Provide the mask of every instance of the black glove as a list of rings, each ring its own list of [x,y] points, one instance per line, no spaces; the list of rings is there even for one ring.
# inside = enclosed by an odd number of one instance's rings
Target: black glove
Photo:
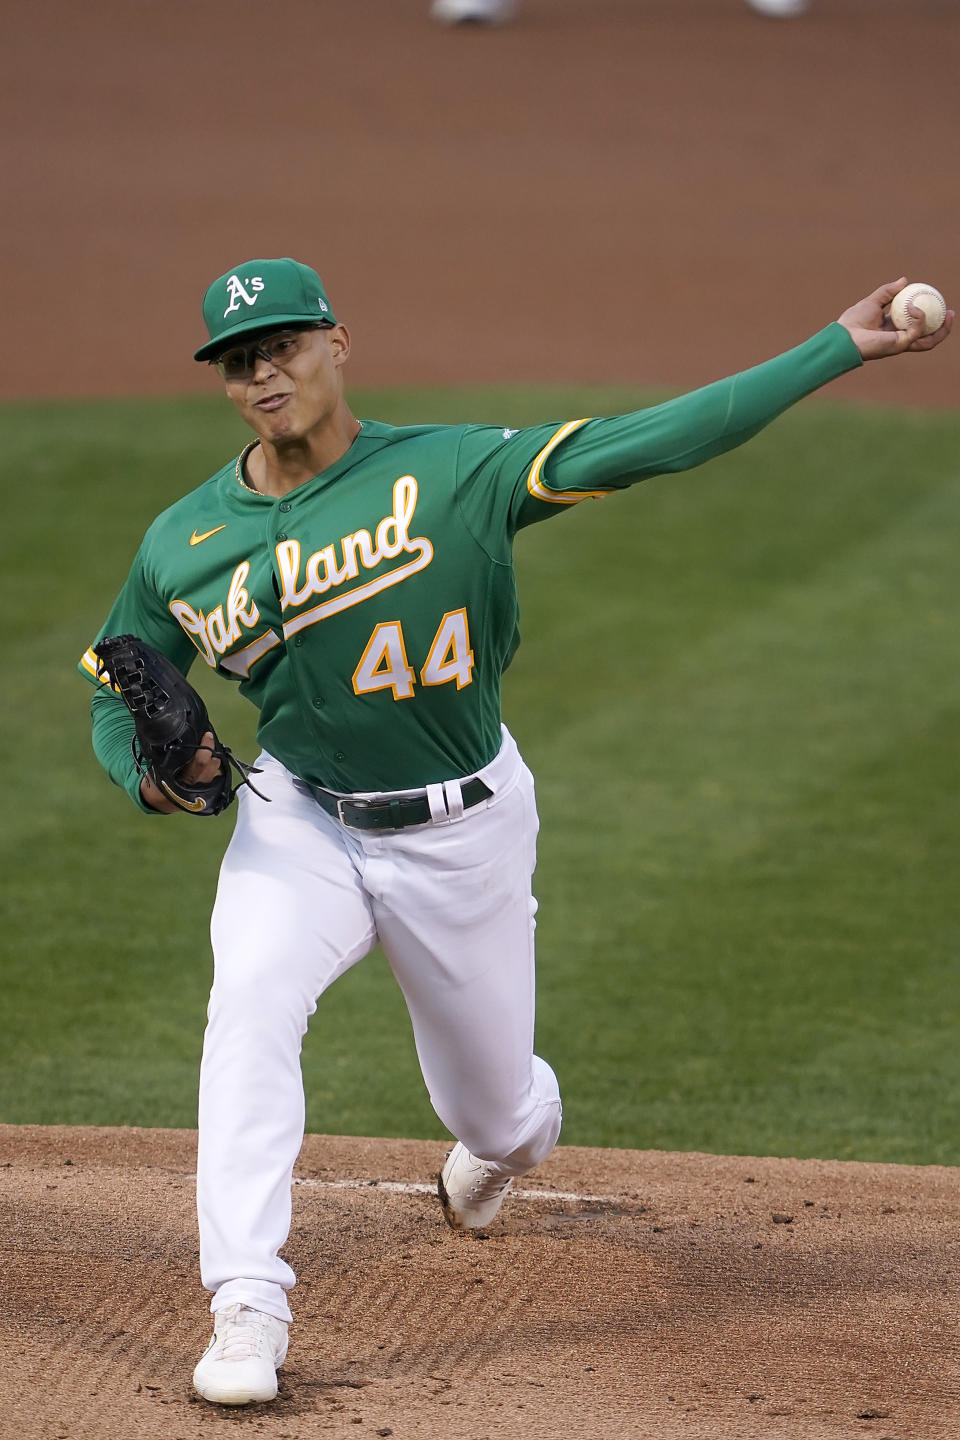
[[[197,816],[218,815],[231,804],[237,789],[259,771],[239,760],[216,737],[204,701],[168,658],[132,634],[104,638],[92,648],[98,658],[97,677],[105,677],[132,714],[136,728],[132,748],[138,772],[145,775],[180,808]],[[194,784],[182,779],[180,772],[191,763],[207,732],[214,734],[211,753],[221,761],[220,773],[206,783]],[[232,768],[241,777],[234,786]]]

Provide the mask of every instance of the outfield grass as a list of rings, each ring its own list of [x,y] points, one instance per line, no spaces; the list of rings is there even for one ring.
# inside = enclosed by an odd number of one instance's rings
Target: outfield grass
[[[660,480],[523,533],[517,546],[525,643],[505,685],[506,716],[537,776],[541,811],[538,1047],[557,1067],[566,1097],[565,1140],[575,1143],[947,1163],[960,1161],[955,1112],[960,1080],[957,967],[960,920],[957,724],[960,707],[955,539],[960,527],[960,416],[861,410],[808,401],[743,450],[688,476]],[[2,850],[5,1044],[0,1055],[0,1120],[190,1126],[210,965],[205,927],[229,822],[147,821],[105,781],[88,748],[87,687],[75,673],[152,515],[235,453],[243,435],[220,401],[17,406],[0,410],[7,488],[1,581],[7,623]],[[305,1047],[309,1128],[342,1133],[441,1136],[424,1096],[404,1010],[379,955],[354,969],[323,1001]],[[627,408],[637,400],[626,392],[394,393],[354,396],[359,412],[390,420],[482,418],[512,424]],[[253,712],[224,684],[204,684],[220,728],[242,754],[252,748]]]

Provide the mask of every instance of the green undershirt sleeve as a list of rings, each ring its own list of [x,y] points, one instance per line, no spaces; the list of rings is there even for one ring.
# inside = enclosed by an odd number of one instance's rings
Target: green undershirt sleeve
[[[113,694],[105,686],[94,691],[91,701],[92,737],[95,755],[114,783],[124,789],[140,810],[149,815],[158,815],[162,813],[145,804],[140,794],[140,777],[133,758],[131,744],[135,731],[134,720],[121,699]]]
[[[577,492],[615,491],[652,476],[691,469],[744,443],[800,399],[863,362],[848,331],[835,322],[797,347],[755,367],[656,406],[619,416],[587,421],[574,428],[549,451],[540,467],[517,490],[516,524],[526,525],[565,508],[565,500],[553,501],[552,494],[577,499]]]

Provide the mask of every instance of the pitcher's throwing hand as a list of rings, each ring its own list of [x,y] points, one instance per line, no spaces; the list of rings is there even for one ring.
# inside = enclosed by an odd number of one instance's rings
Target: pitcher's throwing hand
[[[924,352],[935,348],[946,340],[952,328],[956,312],[948,308],[943,324],[932,334],[925,334],[926,318],[924,312],[914,305],[908,303],[907,310],[911,323],[904,329],[898,329],[889,315],[890,303],[907,283],[905,276],[881,286],[870,295],[842,313],[838,322],[847,329],[858,348],[863,361],[891,356],[907,351]]]

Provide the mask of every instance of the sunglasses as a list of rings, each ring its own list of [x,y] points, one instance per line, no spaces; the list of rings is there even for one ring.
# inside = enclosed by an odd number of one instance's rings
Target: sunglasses
[[[292,328],[285,328],[261,337],[245,345],[238,345],[224,351],[212,361],[226,381],[246,380],[253,377],[258,359],[262,359],[273,365],[281,368],[295,358],[304,349],[310,331],[331,327],[322,323]]]

